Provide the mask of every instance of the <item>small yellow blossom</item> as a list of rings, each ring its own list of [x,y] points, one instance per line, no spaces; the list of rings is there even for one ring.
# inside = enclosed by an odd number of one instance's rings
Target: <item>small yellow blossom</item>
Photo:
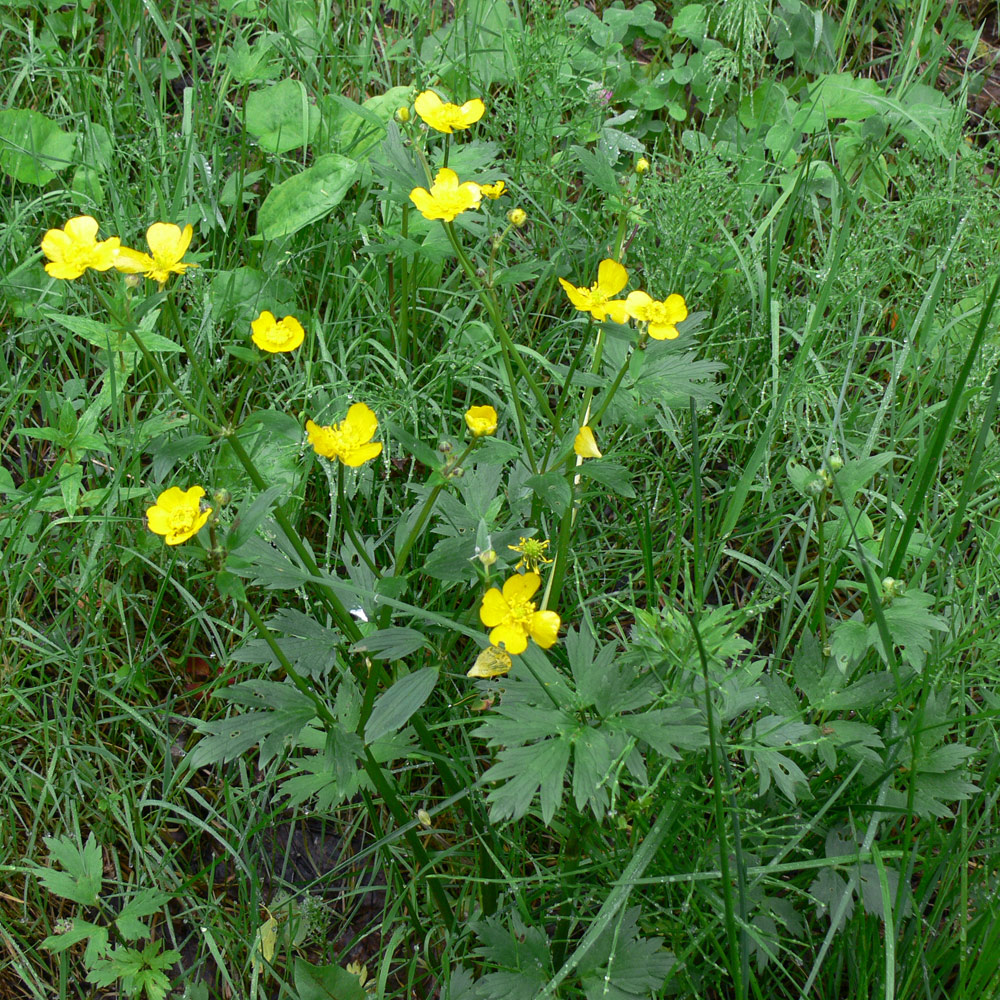
[[[535,573],[539,572],[541,565],[553,563],[551,559],[547,558],[545,554],[550,544],[549,539],[528,538],[521,536],[518,545],[509,545],[508,548],[522,556],[514,568],[519,571],[525,569]]]
[[[382,453],[382,442],[371,442],[378,425],[377,417],[366,404],[359,402],[350,406],[345,421],[329,426],[317,425],[311,419],[306,422],[307,437],[317,454],[331,459],[338,459],[347,466],[358,467]]]
[[[414,104],[415,111],[425,123],[437,131],[449,134],[457,130],[468,128],[483,116],[485,109],[483,101],[477,98],[469,101],[460,106],[443,102],[435,92],[428,90],[417,95]]]
[[[525,211],[519,207],[510,210],[507,214],[508,221],[517,228],[521,228],[527,223],[527,215]]]
[[[627,285],[628,277],[626,269],[619,263],[610,259],[605,259],[599,264],[598,279],[590,288],[573,286],[565,279],[559,278],[560,283],[573,305],[579,310],[589,312],[596,319],[601,321],[610,316],[615,323],[625,323],[628,316],[625,300],[613,299]]]
[[[635,172],[638,174],[644,174],[650,170],[650,161],[644,157],[640,157],[635,166]]]
[[[498,418],[496,409],[490,405],[472,406],[465,414],[465,421],[472,434],[476,437],[495,434]]]
[[[473,182],[459,183],[457,174],[449,168],[442,168],[437,174],[430,190],[423,188],[414,188],[410,194],[411,200],[424,217],[430,220],[452,221],[459,214],[471,208],[479,208],[481,201],[481,187]]]
[[[47,231],[41,242],[41,249],[50,262],[45,265],[46,272],[52,277],[64,280],[78,279],[88,268],[107,272],[114,264],[114,259],[120,245],[118,236],[99,242],[95,239],[99,226],[96,220],[88,215],[69,219],[62,230],[52,229]]]
[[[172,223],[154,223],[147,231],[146,238],[152,255],[124,247],[120,248],[114,260],[115,269],[127,274],[143,274],[163,286],[171,274],[182,274],[188,267],[198,267],[195,263],[181,261],[193,237],[193,228],[189,224],[182,229]]]
[[[602,453],[598,448],[594,434],[591,428],[586,425],[582,425],[574,439],[574,452],[581,458],[598,458],[602,457]]]
[[[253,343],[262,350],[270,353],[291,352],[302,344],[305,335],[303,327],[295,317],[289,315],[278,321],[270,311],[265,310],[251,323]]]
[[[146,510],[147,523],[150,531],[165,536],[166,545],[177,545],[193,537],[205,525],[213,509],[209,507],[202,509],[201,499],[205,496],[205,490],[200,486],[191,487],[186,492],[175,486],[169,488],[157,497],[156,504]]]
[[[509,655],[517,655],[525,651],[529,636],[542,648],[549,648],[557,641],[561,620],[557,613],[547,610],[539,611],[531,600],[540,585],[540,576],[536,573],[514,574],[504,583],[502,591],[494,587],[483,596],[479,619],[490,629],[490,642],[495,646],[503,645],[505,652]]]
[[[467,672],[467,676],[473,678],[488,679],[508,673],[512,666],[511,657],[501,648],[491,644],[479,653],[472,668]]]
[[[482,195],[487,197],[492,200],[498,200],[505,192],[505,183],[502,179],[492,184],[481,185],[480,190]]]
[[[408,107],[404,106],[400,106],[395,113],[395,118],[401,123],[407,123],[410,119],[411,115]]]
[[[675,340],[679,335],[676,324],[686,319],[688,312],[684,298],[678,294],[671,294],[663,301],[655,301],[644,291],[632,291],[626,299],[626,308],[631,317],[647,324],[649,336],[657,340]]]

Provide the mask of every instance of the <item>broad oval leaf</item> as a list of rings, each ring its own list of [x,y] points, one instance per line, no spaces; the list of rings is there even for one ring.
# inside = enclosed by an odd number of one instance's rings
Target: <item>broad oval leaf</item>
[[[56,172],[74,164],[77,137],[65,132],[46,116],[33,110],[21,109],[0,111],[0,169],[19,182],[42,187],[56,177]]]
[[[288,236],[326,215],[341,202],[356,178],[357,162],[338,154],[327,154],[317,159],[313,165],[275,187],[268,195],[261,206],[257,222],[258,234],[265,239],[275,239]]]
[[[305,87],[300,81],[287,79],[272,86],[252,92],[247,98],[245,120],[246,130],[257,138],[263,148],[273,153],[283,153],[305,145],[312,140],[320,122],[320,112],[309,100]]]

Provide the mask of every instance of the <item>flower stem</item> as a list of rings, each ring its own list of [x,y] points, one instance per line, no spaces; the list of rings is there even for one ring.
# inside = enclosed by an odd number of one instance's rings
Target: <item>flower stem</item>
[[[348,504],[347,505],[344,489],[344,463],[337,461],[337,501],[339,516],[358,555],[367,565],[378,580],[381,574],[359,538],[356,531]]]

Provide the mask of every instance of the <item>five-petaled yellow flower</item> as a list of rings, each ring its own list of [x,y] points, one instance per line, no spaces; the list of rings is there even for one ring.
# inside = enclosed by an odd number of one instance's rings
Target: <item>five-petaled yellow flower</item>
[[[610,259],[605,259],[599,264],[598,279],[590,288],[573,286],[565,279],[559,278],[560,283],[573,305],[579,310],[589,312],[596,319],[601,321],[610,316],[615,323],[626,323],[628,316],[625,300],[613,299],[627,285],[628,277],[626,269],[619,263]]]
[[[459,214],[471,208],[479,208],[482,198],[480,186],[473,182],[459,183],[457,174],[449,168],[442,168],[437,174],[430,190],[423,188],[415,188],[410,193],[411,200],[424,217],[430,220],[452,221]]]
[[[493,200],[499,199],[505,192],[505,183],[502,179],[492,184],[480,185],[481,195]]]
[[[175,486],[167,489],[159,495],[154,506],[147,509],[146,516],[149,529],[153,532],[165,536],[166,545],[177,545],[196,535],[207,521],[213,509],[209,507],[202,509],[201,499],[205,496],[205,490],[200,486],[191,487],[186,492]]]
[[[45,265],[46,272],[52,277],[64,280],[72,280],[78,278],[89,268],[105,272],[112,267],[120,245],[118,236],[98,243],[96,237],[99,227],[98,222],[90,216],[80,216],[68,220],[62,230],[52,229],[47,231],[41,242],[41,249],[50,262]]]
[[[601,458],[602,454],[597,445],[593,430],[587,425],[582,425],[574,439],[574,453],[581,458]]]
[[[152,255],[124,247],[120,248],[114,260],[116,269],[127,274],[142,274],[163,286],[171,274],[182,274],[188,267],[198,267],[195,263],[181,261],[193,237],[193,229],[190,224],[182,228],[170,223],[155,223],[147,229],[146,238]]]
[[[545,554],[550,544],[549,539],[528,538],[521,536],[518,545],[508,545],[509,549],[519,554],[521,558],[514,568],[519,571],[525,569],[538,574],[541,565],[550,564],[553,560],[547,558]]]
[[[311,419],[306,422],[307,437],[317,454],[331,459],[338,459],[347,466],[358,467],[382,453],[382,442],[371,442],[378,425],[377,417],[366,404],[359,402],[351,405],[343,422],[329,426],[316,425]]]
[[[676,324],[686,319],[688,312],[684,298],[678,294],[671,294],[663,301],[653,300],[645,291],[633,291],[627,296],[626,307],[630,316],[647,324],[649,336],[657,340],[675,340],[679,335]]]
[[[498,418],[496,409],[489,405],[472,406],[465,414],[465,421],[472,434],[476,437],[495,434]]]
[[[531,599],[541,584],[538,573],[514,574],[504,583],[502,591],[493,587],[483,597],[479,615],[482,623],[490,629],[490,642],[496,646],[502,645],[508,654],[515,655],[525,652],[529,636],[542,648],[549,648],[557,641],[561,620],[557,613],[548,610],[536,611],[536,605]]]
[[[414,104],[415,111],[427,125],[439,132],[448,133],[469,127],[483,116],[486,107],[481,99],[473,99],[460,106],[450,103],[443,102],[435,92],[428,90],[417,95]]]
[[[303,327],[295,317],[289,315],[278,321],[270,311],[265,310],[251,323],[253,344],[268,353],[291,352],[302,344],[305,335]]]

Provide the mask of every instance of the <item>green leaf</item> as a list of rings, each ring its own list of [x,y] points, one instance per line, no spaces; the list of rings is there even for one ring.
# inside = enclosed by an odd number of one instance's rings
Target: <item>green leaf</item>
[[[260,767],[264,766],[280,752],[287,738],[294,740],[316,715],[316,707],[311,699],[290,684],[263,680],[253,680],[227,689],[223,694],[236,704],[269,705],[270,709],[236,714],[226,719],[200,722],[196,730],[204,737],[186,758],[190,768],[232,760],[260,743]]]
[[[398,731],[423,704],[434,690],[438,677],[438,669],[431,667],[426,667],[402,678],[376,699],[372,712],[365,727],[365,743],[371,744],[388,734]]]
[[[275,187],[266,197],[258,212],[257,232],[263,239],[270,240],[288,236],[330,213],[341,202],[357,176],[357,162],[338,154],[328,154],[318,158],[313,165]]]
[[[529,487],[547,508],[560,517],[564,514],[571,501],[571,489],[562,470],[551,470],[543,474],[531,476],[525,480],[525,485]]]
[[[581,476],[591,479],[605,486],[617,495],[627,498],[632,498],[637,495],[629,480],[629,472],[622,464],[606,459],[594,459],[583,462],[579,469]]]
[[[150,928],[140,920],[141,917],[153,915],[161,911],[165,903],[171,899],[171,894],[152,889],[144,889],[133,896],[123,908],[115,920],[115,924],[124,940],[130,941],[149,936]]]
[[[561,802],[570,753],[569,739],[549,739],[526,746],[513,746],[500,750],[496,762],[483,776],[484,782],[504,782],[500,786],[490,791],[487,797],[490,807],[490,820],[495,823],[506,819],[519,820],[527,813],[536,795],[539,793],[543,824],[550,824]]]
[[[272,86],[255,91],[248,96],[246,104],[245,123],[247,131],[256,137],[263,148],[273,153],[283,153],[305,145],[312,140],[320,123],[321,113],[309,100],[305,87],[300,80],[286,79]]]
[[[251,535],[255,534],[259,525],[268,514],[272,505],[284,493],[285,487],[281,484],[270,487],[258,496],[252,499],[248,498],[234,517],[225,540],[225,547],[231,551],[238,549]]]
[[[89,966],[108,953],[108,929],[79,918],[73,918],[71,928],[64,932],[48,936],[41,942],[41,946],[55,953],[59,953],[74,945],[86,940],[88,944],[85,950],[85,963]]]
[[[399,660],[422,648],[428,648],[429,645],[425,636],[417,630],[410,628],[397,627],[378,630],[366,636],[350,648],[352,652],[363,653],[374,659]]]
[[[296,992],[299,1000],[365,1000],[366,994],[360,983],[358,976],[334,965],[317,966],[297,957],[294,966],[294,979]]]
[[[64,871],[36,866],[34,870],[39,880],[46,889],[56,895],[84,905],[94,905],[99,897],[103,880],[103,861],[101,848],[91,830],[82,849],[68,836],[43,838],[50,852],[50,861],[60,864]]]
[[[0,169],[19,182],[41,187],[56,178],[56,172],[73,164],[76,152],[76,136],[64,132],[51,120],[41,113],[32,110],[20,109],[0,111]]]

